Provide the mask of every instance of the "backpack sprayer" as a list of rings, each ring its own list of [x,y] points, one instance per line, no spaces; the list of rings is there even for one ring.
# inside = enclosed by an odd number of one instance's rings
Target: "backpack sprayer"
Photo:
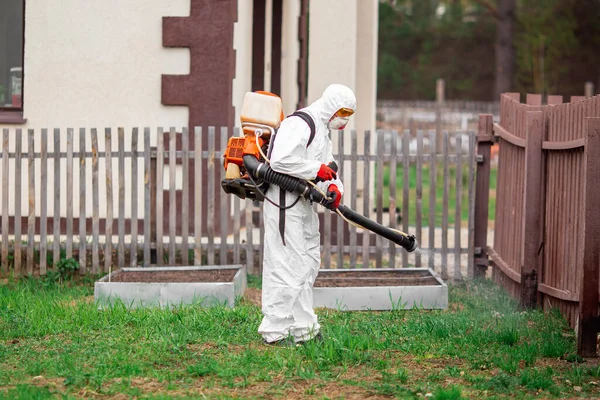
[[[285,208],[291,208],[301,198],[324,205],[328,197],[314,182],[290,176],[273,171],[269,165],[267,155],[271,138],[275,136],[276,130],[284,118],[281,99],[272,93],[264,92],[248,92],[245,97],[241,115],[243,137],[230,137],[224,156],[224,167],[226,171],[226,177],[222,180],[221,185],[224,191],[229,194],[233,194],[243,199],[249,199],[257,201],[268,201],[278,207],[282,208],[264,195],[271,184],[277,185],[284,190],[298,195],[297,201]],[[413,252],[419,246],[415,236],[378,224],[340,203],[336,211],[345,221],[357,227],[369,230],[401,246],[409,252]],[[332,169],[337,170],[337,166],[331,165]]]

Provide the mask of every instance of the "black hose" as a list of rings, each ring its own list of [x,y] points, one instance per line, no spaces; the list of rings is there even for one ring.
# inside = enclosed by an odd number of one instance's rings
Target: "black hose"
[[[341,204],[338,209],[344,217],[379,235],[384,237],[401,246],[409,252],[413,252],[418,247],[418,243],[414,235],[407,236],[397,232],[387,227],[381,225],[373,221],[345,206]]]
[[[303,180],[273,171],[269,165],[259,162],[253,155],[245,155],[243,158],[244,165],[250,176],[279,186],[285,190],[296,194],[312,201],[323,205],[325,198],[321,193]],[[343,216],[349,220],[356,223],[369,230],[401,246],[409,252],[414,252],[419,245],[414,235],[404,235],[394,230],[379,224],[352,210],[344,205],[340,205],[338,209]]]
[[[249,174],[253,176],[253,177],[278,186],[286,191],[294,193],[312,201],[321,204],[325,199],[321,193],[315,190],[307,183],[304,180],[276,172],[267,164],[259,162],[253,155],[245,155],[243,158],[244,165]]]

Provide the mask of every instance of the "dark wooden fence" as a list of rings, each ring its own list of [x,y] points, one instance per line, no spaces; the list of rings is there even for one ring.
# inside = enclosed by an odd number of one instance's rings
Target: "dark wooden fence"
[[[486,240],[487,222],[487,197],[489,193],[489,162],[480,164],[477,176],[475,244],[476,250],[476,271],[481,275],[489,260],[493,268],[493,279],[503,285],[526,308],[539,306],[546,310],[557,307],[577,331],[579,352],[583,355],[596,354],[597,334],[599,330],[598,310],[600,265],[600,214],[597,203],[600,196],[600,96],[590,98],[572,97],[570,103],[562,104],[561,96],[549,96],[544,106],[540,95],[527,95],[526,105],[519,102],[519,94],[504,94],[501,99],[500,120],[497,124],[492,123],[490,115],[481,115],[478,136],[478,152],[485,159],[489,159],[489,148],[493,142],[499,142],[494,243],[488,245]]]

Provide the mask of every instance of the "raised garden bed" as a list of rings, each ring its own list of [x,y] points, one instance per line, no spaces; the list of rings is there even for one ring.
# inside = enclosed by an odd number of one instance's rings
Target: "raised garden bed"
[[[95,299],[101,307],[113,305],[118,302],[132,308],[143,307],[169,307],[184,304],[196,304],[206,307],[218,305],[234,306],[236,298],[243,295],[247,285],[246,268],[241,265],[223,266],[162,267],[136,268],[125,268],[116,271],[104,277],[95,283]]]
[[[365,269],[343,270],[321,270],[315,282],[314,289],[314,306],[346,310],[385,310],[418,308],[425,309],[445,309],[448,305],[448,287],[433,270],[425,268],[406,268],[404,269]]]

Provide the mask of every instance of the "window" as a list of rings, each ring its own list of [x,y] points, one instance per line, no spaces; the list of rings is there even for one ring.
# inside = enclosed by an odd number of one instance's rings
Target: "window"
[[[25,122],[22,120],[23,100],[23,70],[24,48],[24,4],[25,0],[0,0],[0,122]]]

